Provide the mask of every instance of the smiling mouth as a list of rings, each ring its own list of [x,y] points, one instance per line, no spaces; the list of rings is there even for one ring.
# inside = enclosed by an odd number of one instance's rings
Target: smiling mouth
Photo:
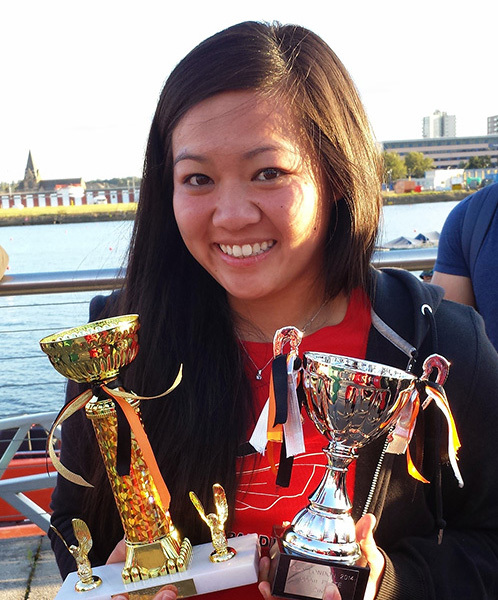
[[[245,258],[262,254],[270,249],[274,244],[276,240],[268,240],[261,243],[238,245],[219,244],[219,247],[224,254],[238,258]]]

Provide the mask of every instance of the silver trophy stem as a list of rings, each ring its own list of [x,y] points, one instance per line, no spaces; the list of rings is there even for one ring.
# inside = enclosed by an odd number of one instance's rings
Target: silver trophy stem
[[[282,544],[289,551],[300,555],[314,558],[318,556],[322,559],[351,566],[361,557],[360,549],[355,539],[355,525],[351,514],[352,506],[346,489],[346,478],[348,466],[356,457],[355,448],[347,447],[339,442],[331,441],[328,447],[324,449],[327,459],[326,472],[317,489],[309,496],[309,505],[298,513],[289,527],[284,532],[282,538]]]

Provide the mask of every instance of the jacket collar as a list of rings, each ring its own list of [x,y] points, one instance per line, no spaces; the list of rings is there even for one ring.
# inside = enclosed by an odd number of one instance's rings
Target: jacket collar
[[[372,329],[367,349],[367,358],[373,354],[382,362],[396,362],[396,366],[403,369],[410,368],[412,363],[417,357],[419,349],[434,323],[434,316],[438,309],[445,291],[440,287],[422,282],[412,274],[402,269],[393,268],[380,270],[372,268],[371,274],[372,288]],[[380,358],[385,354],[385,361]],[[388,355],[392,361],[387,360]]]

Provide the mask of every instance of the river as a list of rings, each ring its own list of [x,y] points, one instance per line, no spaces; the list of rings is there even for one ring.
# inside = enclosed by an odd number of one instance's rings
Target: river
[[[55,294],[43,296],[18,296],[0,297],[0,365],[0,418],[16,414],[59,409],[63,402],[65,380],[56,373],[39,347],[39,339],[57,331],[86,322],[88,315],[88,303],[94,292],[75,294]],[[132,228],[132,221],[104,222],[0,227],[0,244],[10,253],[9,273],[13,274],[115,268],[123,265]],[[449,202],[384,206],[379,245],[400,236],[413,237],[419,233],[440,231],[448,213],[458,202]]]

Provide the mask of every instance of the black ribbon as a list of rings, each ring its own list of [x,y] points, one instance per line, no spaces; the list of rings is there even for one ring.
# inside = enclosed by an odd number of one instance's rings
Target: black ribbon
[[[287,386],[287,355],[279,355],[272,360],[272,370],[275,404],[275,419],[273,426],[280,424],[284,424],[287,420],[288,413],[287,398],[288,391]]]
[[[285,487],[289,487],[292,471],[294,457],[286,457],[286,446],[284,438],[281,447],[279,465],[276,481],[277,486]]]
[[[283,424],[287,421],[288,413],[288,385],[287,362],[288,355],[280,355],[275,357],[272,363],[272,369],[274,392],[275,402],[276,406],[275,411],[275,420],[274,425]],[[276,481],[277,485],[283,487],[289,487],[293,467],[294,457],[287,457],[285,439],[284,437],[281,446],[279,464]],[[301,365],[300,357],[296,357],[293,366],[294,369],[299,369]]]

